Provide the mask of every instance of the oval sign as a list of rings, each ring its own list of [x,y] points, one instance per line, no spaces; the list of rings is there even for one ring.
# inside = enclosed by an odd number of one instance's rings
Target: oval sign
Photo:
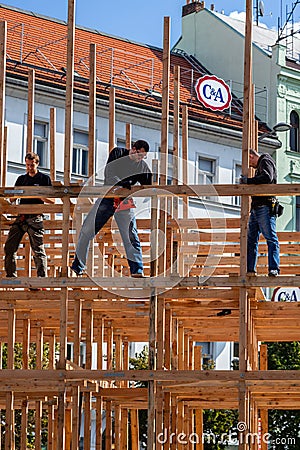
[[[287,287],[283,288],[279,287],[275,289],[274,288],[272,299],[270,300],[277,302],[299,302],[300,300],[300,289],[299,287],[289,288]]]
[[[214,111],[218,110],[222,111],[230,106],[232,98],[229,86],[221,79],[213,75],[205,75],[197,80],[195,87],[196,94],[198,99],[205,107],[209,108]]]

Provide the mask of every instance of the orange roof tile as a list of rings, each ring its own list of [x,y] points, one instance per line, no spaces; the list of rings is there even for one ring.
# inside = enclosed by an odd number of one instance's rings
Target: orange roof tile
[[[77,27],[75,34],[74,68],[76,72],[74,91],[87,93],[89,72],[89,49],[90,43],[96,44],[97,54],[97,96],[108,98],[108,87],[112,85],[116,88],[116,99],[121,102],[161,111],[161,101],[148,93],[153,91],[162,93],[162,49],[133,42],[95,31]],[[36,81],[54,85],[65,88],[65,73],[67,49],[67,24],[61,21],[47,18],[13,8],[0,6],[0,20],[6,20],[8,32],[7,41],[7,69],[10,75],[23,77],[27,77],[29,67],[34,68],[36,72]],[[196,98],[194,87],[196,80],[206,72],[202,66],[179,54],[171,53],[170,84],[170,91],[171,111],[173,96],[173,75],[175,66],[180,66],[180,96],[181,104],[187,104],[189,108],[189,117],[203,121],[241,129],[242,125],[242,105],[236,100],[232,102],[231,112],[214,112],[204,107]]]

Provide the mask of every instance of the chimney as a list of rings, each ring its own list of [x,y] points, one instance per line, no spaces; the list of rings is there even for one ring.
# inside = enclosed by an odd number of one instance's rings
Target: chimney
[[[203,9],[205,9],[205,1],[193,0],[190,3],[190,0],[187,0],[187,1],[186,5],[183,6],[182,11],[182,17],[186,16],[193,13],[198,12]]]

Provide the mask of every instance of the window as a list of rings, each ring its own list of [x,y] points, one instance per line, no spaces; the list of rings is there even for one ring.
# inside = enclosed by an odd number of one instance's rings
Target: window
[[[72,166],[72,171],[74,174],[86,176],[88,175],[88,133],[83,132],[79,131],[74,131],[73,143]]]
[[[34,125],[34,134],[33,151],[38,154],[40,159],[40,163],[39,163],[41,167],[46,167],[48,166],[47,143],[48,129],[48,125],[46,123],[40,122],[35,122]]]
[[[234,173],[234,178],[233,183],[235,184],[239,184],[240,182],[240,177],[242,173],[242,166],[239,164],[235,164]],[[240,206],[241,204],[241,198],[238,196],[234,196],[233,199],[233,204],[237,206]]]
[[[292,127],[290,131],[290,149],[293,151],[298,152],[300,151],[299,144],[299,116],[297,112],[293,110],[290,114],[290,123]]]
[[[213,184],[215,180],[215,174],[216,160],[207,158],[200,156],[199,155],[198,160],[198,184]]]

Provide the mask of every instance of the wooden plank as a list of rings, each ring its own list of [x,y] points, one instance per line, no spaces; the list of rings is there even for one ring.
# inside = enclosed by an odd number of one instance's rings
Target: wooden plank
[[[34,126],[34,115],[35,117],[34,108],[35,85],[35,73],[34,69],[29,69],[28,72],[28,101],[27,124],[27,147],[26,145],[27,152],[33,152]]]
[[[52,181],[52,182],[56,180],[56,109],[52,107],[51,109],[50,107],[50,129],[49,138],[50,158],[50,177]]]
[[[0,181],[3,186],[5,186],[4,179],[5,176],[4,171],[5,167],[4,162],[4,134],[5,112],[5,102],[6,82],[5,78],[6,74],[6,58],[7,36],[7,24],[5,21],[1,21],[0,24]]]
[[[70,158],[73,140],[73,101],[74,79],[74,53],[75,31],[75,8],[76,0],[68,0],[68,17],[67,40],[67,57],[66,80],[66,89],[65,112],[65,124],[64,147],[64,184],[66,185],[70,184],[71,169],[70,164]]]
[[[110,86],[109,91],[109,153],[115,146],[115,88]]]
[[[95,156],[96,134],[96,45],[92,43],[90,45],[90,56],[89,54],[90,62],[89,85],[89,140],[88,163],[88,175],[90,184],[94,186],[95,178]]]

